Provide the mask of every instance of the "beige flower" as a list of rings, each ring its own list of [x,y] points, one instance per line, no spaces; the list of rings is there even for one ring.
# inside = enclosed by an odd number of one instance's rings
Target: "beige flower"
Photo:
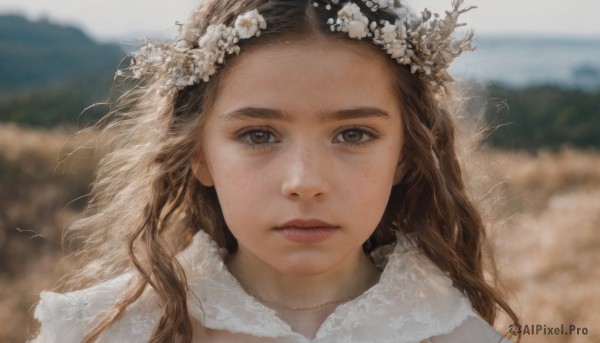
[[[199,46],[205,48],[210,51],[215,51],[219,49],[219,42],[222,38],[224,32],[226,28],[226,26],[222,24],[217,25],[212,25],[208,26],[206,34],[202,36],[199,40]]]
[[[255,36],[260,36],[260,29],[266,29],[266,22],[256,9],[253,10],[237,17],[234,26],[238,33],[239,39],[246,39]]]
[[[396,25],[392,24],[391,23],[386,21],[384,26],[381,29],[381,39],[386,43],[390,43],[396,39],[397,37],[397,31],[396,33],[397,28]]]
[[[350,38],[355,38],[360,39],[366,37],[369,32],[369,22],[367,17],[361,12],[360,8],[356,4],[352,3],[347,3],[338,13],[338,18],[336,22],[339,26],[340,31],[347,32]]]

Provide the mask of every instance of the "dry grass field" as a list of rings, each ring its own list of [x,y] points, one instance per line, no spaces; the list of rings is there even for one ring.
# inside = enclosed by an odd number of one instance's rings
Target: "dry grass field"
[[[580,328],[580,335],[523,335],[521,342],[600,342],[600,263],[600,153],[565,149],[559,152],[531,154],[488,151],[479,153],[467,162],[474,176],[469,179],[489,221],[489,235],[493,238],[498,264],[511,297],[511,302],[524,324],[550,327],[575,325]],[[59,263],[62,253],[60,243],[61,230],[76,218],[84,203],[84,199],[74,200],[87,193],[94,163],[90,151],[82,150],[63,163],[63,156],[83,141],[74,139],[67,131],[35,131],[5,125],[0,127],[0,304],[0,342],[24,342],[37,328],[37,322],[32,319],[32,310],[41,289],[51,289],[68,266],[68,262]],[[501,317],[496,326],[498,330],[506,331],[510,323]],[[583,336],[582,328],[586,328],[587,334]]]
[[[600,342],[600,239],[600,155],[596,152],[582,152],[567,149],[555,154],[541,153],[536,156],[522,154],[494,152],[480,159],[491,161],[486,169],[491,180],[498,181],[496,189],[502,197],[498,202],[490,230],[490,234],[494,239],[498,264],[507,285],[515,293],[512,303],[519,312],[523,324],[540,325],[548,328],[573,325],[587,329],[588,334],[555,336],[551,335],[523,335],[522,342]],[[508,327],[508,323],[496,325],[498,329]]]

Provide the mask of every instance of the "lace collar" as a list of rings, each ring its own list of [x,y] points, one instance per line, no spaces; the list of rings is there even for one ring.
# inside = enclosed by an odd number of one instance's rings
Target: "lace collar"
[[[399,237],[377,284],[352,301],[340,305],[325,321],[316,334],[314,341],[330,338],[343,341],[413,342],[450,332],[473,312],[470,301],[452,285],[451,280],[447,277],[415,247],[405,237]],[[190,289],[188,304],[191,314],[207,328],[264,337],[295,337],[305,342],[305,337],[293,331],[289,325],[278,317],[275,311],[267,307],[248,294],[228,271],[223,261],[224,251],[202,230],[194,236],[193,242],[177,257],[188,271],[188,281]]]

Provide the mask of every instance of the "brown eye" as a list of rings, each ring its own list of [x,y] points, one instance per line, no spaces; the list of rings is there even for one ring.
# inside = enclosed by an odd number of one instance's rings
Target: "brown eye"
[[[242,141],[251,146],[267,145],[270,144],[275,143],[278,141],[276,136],[271,132],[267,130],[261,129],[253,129],[255,130],[250,130],[240,135],[238,139]]]
[[[354,130],[347,130],[341,133],[341,137],[343,142],[350,143],[357,143],[362,141],[365,135],[366,134],[362,131],[353,129]]]
[[[265,144],[269,142],[271,135],[269,132],[265,131],[254,131],[249,133],[249,137],[252,143],[257,144]]]
[[[347,127],[345,130],[341,131],[336,135],[334,139],[334,143],[340,143],[347,146],[352,147],[361,147],[373,142],[375,140],[379,138],[379,135],[371,130],[365,128],[359,127]]]

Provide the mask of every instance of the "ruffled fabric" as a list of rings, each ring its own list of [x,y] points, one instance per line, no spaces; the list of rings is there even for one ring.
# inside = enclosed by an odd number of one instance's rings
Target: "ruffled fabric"
[[[388,260],[378,283],[354,300],[338,306],[334,313],[328,317],[317,332],[314,341],[373,342],[417,342],[429,337],[449,332],[474,313],[469,300],[452,285],[451,281],[431,262],[421,254],[407,239],[400,237]],[[264,337],[294,337],[302,341],[307,338],[292,331],[291,327],[277,316],[275,311],[265,306],[247,293],[228,271],[223,261],[224,254],[206,233],[202,232],[196,235],[193,243],[197,248],[187,250],[182,256],[182,263],[191,267],[195,279],[190,279],[191,288],[190,307],[193,315],[209,328]]]
[[[111,308],[117,300],[133,275],[131,272],[86,289],[63,294],[51,292],[41,292],[40,299],[33,316],[42,324],[40,333],[37,338],[29,342],[38,343],[71,342],[80,342],[85,333],[95,325],[102,312]]]
[[[208,329],[219,330],[281,342],[419,342],[432,337],[450,333],[468,318],[477,318],[468,299],[452,285],[451,280],[447,277],[415,247],[405,238],[400,237],[388,258],[379,282],[356,299],[341,305],[326,319],[312,340],[297,333],[273,311],[248,294],[226,268],[223,258],[226,252],[219,248],[209,235],[200,230],[195,236],[191,245],[178,255],[178,259],[186,270],[189,286],[188,304],[191,315]],[[42,300],[36,309],[35,316],[42,324],[41,334],[32,342],[79,342],[86,331],[92,327],[98,314],[113,306],[134,274],[130,273],[87,289],[64,294],[41,292]],[[156,294],[148,289],[143,296],[127,310],[123,317],[102,335],[100,342],[126,341],[131,342],[147,342],[160,316],[160,302]],[[486,324],[490,332],[496,332]]]

